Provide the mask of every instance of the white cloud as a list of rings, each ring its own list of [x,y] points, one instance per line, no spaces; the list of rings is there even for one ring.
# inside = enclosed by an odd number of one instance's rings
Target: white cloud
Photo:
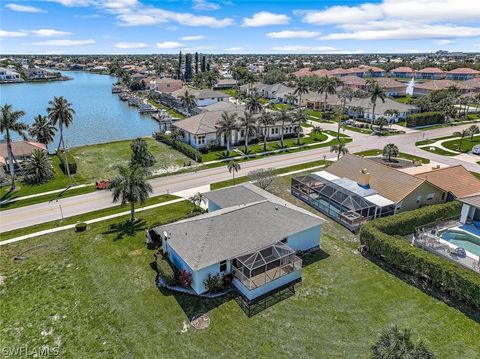
[[[352,50],[354,51],[349,50],[339,49],[334,47],[328,46],[318,46],[296,45],[284,45],[282,46],[277,46],[272,48],[273,52],[274,51],[285,53],[313,53],[336,54],[354,54],[363,53],[363,50]]]
[[[480,16],[480,6],[472,6],[472,0],[384,0],[379,3],[366,3],[356,6],[333,6],[320,11],[312,10],[295,11],[296,15],[302,16],[302,21],[316,25],[333,25],[344,31],[325,35],[322,39],[338,40],[345,39],[369,40],[404,39],[445,39],[457,37],[466,37],[477,36],[480,30],[478,23]]]
[[[294,31],[286,30],[284,31],[267,33],[267,37],[279,39],[303,38],[313,38],[319,36],[320,34],[319,32],[309,31]]]
[[[185,36],[181,38],[181,40],[186,41],[196,41],[201,40],[205,38],[205,36],[201,35],[194,35],[190,36]]]
[[[226,51],[231,52],[238,52],[243,50],[243,47],[229,47],[231,48],[227,48]]]
[[[44,46],[79,46],[93,44],[95,43],[95,40],[91,39],[85,40],[76,40],[63,39],[59,40],[50,40],[32,43],[33,45]]]
[[[455,43],[455,41],[446,39],[441,39],[443,40],[438,40],[435,42],[441,45],[450,45]]]
[[[28,32],[36,36],[45,37],[64,36],[70,35],[72,34],[71,32],[61,31],[53,29],[40,29],[38,30],[29,30]]]
[[[12,3],[5,5],[5,7],[13,11],[22,12],[33,13],[37,13],[46,12],[45,10],[33,6],[27,5],[23,5]]]
[[[243,26],[248,27],[256,27],[272,25],[279,25],[288,24],[290,19],[287,15],[281,14],[276,14],[268,12],[263,11],[254,14],[251,18],[243,18]]]
[[[173,49],[184,48],[186,45],[179,42],[171,41],[166,41],[168,42],[164,42],[158,43],[157,42],[156,47],[162,49]]]
[[[18,31],[10,31],[0,30],[0,37],[5,38],[9,38],[24,37],[28,35],[24,32]]]
[[[149,46],[145,43],[137,42],[119,42],[115,44],[115,47],[121,49],[132,49],[145,48]]]
[[[194,9],[203,11],[218,10],[220,7],[220,5],[216,3],[205,1],[207,0],[193,0],[194,5],[193,6]]]

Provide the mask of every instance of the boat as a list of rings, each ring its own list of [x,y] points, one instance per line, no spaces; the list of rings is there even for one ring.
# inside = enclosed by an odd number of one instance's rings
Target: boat
[[[112,88],[112,92],[113,94],[122,93],[123,91],[123,87],[119,85],[114,85]]]
[[[130,97],[128,100],[128,105],[138,107],[142,104],[141,103],[139,99],[135,97]]]
[[[141,113],[155,113],[159,111],[151,105],[149,104],[143,104],[141,105],[140,105],[138,110],[140,114]]]
[[[125,101],[129,99],[130,98],[130,94],[126,92],[123,92],[119,94],[119,98],[123,101]]]

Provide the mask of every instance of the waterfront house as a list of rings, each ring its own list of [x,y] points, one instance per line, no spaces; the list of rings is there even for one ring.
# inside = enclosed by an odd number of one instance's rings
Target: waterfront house
[[[480,77],[480,71],[475,70],[470,68],[456,68],[456,69],[446,72],[446,79],[450,80],[454,80],[463,81],[470,80],[475,78]]]
[[[355,232],[367,221],[373,219],[419,208],[423,206],[445,202],[447,197],[446,192],[425,180],[400,171],[373,160],[349,154],[347,154],[329,166],[325,170],[292,178],[291,193],[295,196],[346,227],[350,230]]]
[[[13,141],[11,144],[14,157],[17,163],[21,164],[25,159],[32,155],[34,151],[38,149],[44,151],[48,151],[45,145],[37,142],[27,141]],[[3,169],[4,173],[9,173],[9,155],[6,141],[2,140],[0,143],[0,167]],[[20,170],[14,163],[15,171]]]
[[[229,102],[229,96],[223,92],[209,89],[201,89],[201,90],[190,88],[183,87],[183,88],[177,90],[169,93],[165,92],[160,94],[160,98],[162,103],[168,106],[173,107],[178,109],[182,109],[181,98],[185,93],[185,91],[194,96],[197,107],[203,107],[208,106],[214,104],[218,102]]]
[[[420,70],[416,71],[416,78],[419,79],[438,80],[444,78],[444,73],[441,69],[433,67],[428,67]]]
[[[23,80],[18,72],[12,69],[3,67],[0,67],[0,82],[21,82],[25,81]]]
[[[390,73],[392,77],[399,78],[410,78],[414,77],[415,71],[415,70],[410,67],[398,67],[396,68],[391,70]]]
[[[168,78],[152,78],[149,83],[149,87],[151,91],[156,91],[160,93],[171,93],[179,90],[182,89],[183,85],[182,81],[180,80]]]
[[[237,122],[239,122],[238,118],[244,115],[245,110],[245,106],[225,101],[214,104],[206,107],[198,114],[174,123],[172,126],[177,129],[183,134],[182,141],[196,148],[200,148],[210,143],[215,142],[222,147],[226,146],[225,140],[224,136],[218,136],[216,125],[221,119],[223,113],[226,112],[231,115],[233,114],[237,115]],[[232,131],[230,143],[234,145],[238,145],[245,140],[245,129],[239,128],[236,130]],[[269,139],[274,140],[280,138],[281,131],[281,127],[280,123],[276,123],[267,127],[267,135]],[[297,126],[290,124],[284,127],[284,136],[292,136],[296,134]],[[250,140],[264,135],[264,128],[259,128],[255,136],[249,135]]]
[[[153,229],[161,239],[163,251],[178,270],[185,270],[191,273],[191,287],[198,295],[208,291],[205,281],[210,276],[233,276],[232,283],[247,303],[291,285],[301,280],[302,270],[302,261],[296,254],[319,248],[323,220],[315,215],[275,196],[251,184],[244,184],[205,193],[208,200],[208,213],[173,223],[157,227]]]

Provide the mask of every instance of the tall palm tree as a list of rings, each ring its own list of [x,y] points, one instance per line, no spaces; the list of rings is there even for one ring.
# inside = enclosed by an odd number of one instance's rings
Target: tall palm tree
[[[258,124],[263,128],[263,150],[267,152],[267,142],[269,134],[268,132],[269,126],[273,125],[275,122],[271,112],[263,111],[258,120]]]
[[[260,97],[258,93],[256,92],[251,91],[247,98],[247,101],[245,106],[246,110],[250,112],[251,113],[258,113],[263,109],[263,105],[260,101]]]
[[[57,149],[58,151],[61,145],[65,153],[65,145],[63,135],[63,127],[69,127],[73,121],[73,115],[75,114],[75,110],[72,108],[72,104],[67,101],[63,96],[60,97],[54,97],[54,99],[49,102],[49,106],[47,109],[49,120],[55,127],[58,123],[60,133],[60,137]]]
[[[11,179],[11,190],[15,190],[15,173],[14,162],[16,162],[12,149],[11,140],[11,133],[18,133],[25,141],[27,138],[25,133],[29,127],[24,123],[20,122],[20,118],[25,115],[24,111],[12,111],[12,105],[7,105],[7,104],[1,107],[0,132],[5,133],[5,137],[7,145],[8,160],[9,164],[8,165],[10,173]]]
[[[317,136],[323,133],[323,129],[319,126],[314,126],[309,134],[315,138],[317,138]]]
[[[240,164],[233,160],[232,160],[228,162],[227,167],[229,172],[232,173],[233,181],[234,185],[235,183],[235,173],[239,172],[241,169],[241,168]]]
[[[353,106],[349,108],[351,109],[350,110],[353,114],[353,124],[355,124],[358,117],[362,114],[364,110],[363,107],[359,106]]]
[[[306,123],[307,121],[307,117],[303,111],[301,110],[300,110],[296,112],[292,120],[292,122],[296,125],[297,143],[299,145],[301,144],[300,141],[302,130],[302,124]]]
[[[340,131],[341,127],[342,117],[345,112],[347,101],[349,102],[353,99],[354,93],[353,89],[351,87],[347,86],[343,86],[341,90],[338,95],[341,101],[341,111],[338,123],[337,136],[338,141],[340,138]]]
[[[34,118],[34,122],[29,131],[29,135],[33,137],[40,143],[44,144],[48,149],[48,145],[53,142],[56,130],[56,128],[50,121],[46,116],[38,115]]]
[[[307,80],[304,78],[300,78],[296,81],[295,88],[293,95],[299,96],[298,97],[298,107],[300,110],[302,103],[301,105],[302,95],[309,93],[309,86]]]
[[[295,101],[296,97],[294,94],[290,94],[290,93],[285,95],[285,101],[288,105],[289,104],[293,105]]]
[[[388,120],[383,116],[380,116],[374,121],[377,126],[379,126],[379,130],[382,131],[384,127],[384,126],[388,124]]]
[[[284,145],[284,136],[285,124],[288,123],[292,122],[292,117],[290,113],[286,108],[282,108],[276,115],[276,121],[281,122],[280,137],[281,146],[283,149]]]
[[[250,112],[246,111],[244,111],[244,116],[239,118],[240,122],[239,124],[240,128],[243,128],[245,132],[245,140],[244,153],[246,154],[248,153],[248,149],[249,139],[251,135],[254,136],[257,130],[257,121]]]
[[[375,111],[377,103],[377,100],[380,99],[384,104],[385,102],[386,95],[383,88],[375,81],[370,81],[367,90],[368,95],[373,106],[372,109],[372,116],[371,125],[370,127],[373,131],[373,126],[375,118]]]
[[[468,128],[468,131],[470,135],[470,141],[473,141],[474,134],[475,135],[480,133],[480,129],[479,126],[475,125],[473,125]]]
[[[253,84],[257,81],[258,78],[257,77],[253,72],[248,71],[245,77],[244,76],[244,80],[248,85],[249,92],[251,92]]]
[[[388,109],[383,113],[390,118],[388,118],[388,123],[391,125],[393,121],[392,118],[395,119],[397,119],[400,113],[398,110],[394,109]]]
[[[337,160],[339,160],[340,156],[342,156],[348,153],[349,152],[347,148],[346,149],[346,144],[343,142],[339,142],[338,144],[331,146],[330,151],[331,152],[337,153]]]
[[[215,71],[209,71],[204,74],[205,81],[211,89],[213,87],[218,81],[219,74]]]
[[[135,206],[137,203],[144,204],[153,190],[151,185],[147,182],[145,170],[139,166],[120,166],[115,167],[117,174],[110,182],[110,188],[112,192],[113,202],[115,203],[120,201],[122,206],[123,205],[129,202],[131,215],[130,222],[135,221]]]
[[[23,163],[23,172],[24,180],[28,183],[37,184],[46,182],[54,177],[54,173],[52,164],[49,156],[46,151],[35,149],[32,155],[27,158]]]
[[[339,80],[335,77],[332,77],[326,76],[319,79],[318,84],[317,92],[320,94],[324,94],[324,102],[323,111],[325,112],[326,110],[328,95],[333,95],[337,93],[336,89],[339,84]]]
[[[196,100],[195,96],[189,93],[188,90],[185,90],[184,94],[179,97],[182,107],[184,107],[187,111],[188,114],[190,114],[191,109],[193,109],[196,105]]]
[[[387,158],[387,161],[390,162],[392,158],[396,158],[397,157],[399,153],[399,149],[398,148],[395,144],[392,143],[388,143],[383,149],[383,154],[382,152],[383,157]]]
[[[232,131],[238,129],[237,121],[236,120],[237,114],[233,113],[229,114],[228,112],[224,111],[221,116],[220,121],[215,125],[217,136],[221,137],[222,136],[224,137],[227,150],[228,154],[230,151],[230,143],[232,135]]]
[[[462,145],[464,138],[470,134],[468,127],[467,129],[464,129],[461,131],[454,132],[453,135],[457,137],[460,137],[460,139],[457,150],[460,151],[461,151]]]

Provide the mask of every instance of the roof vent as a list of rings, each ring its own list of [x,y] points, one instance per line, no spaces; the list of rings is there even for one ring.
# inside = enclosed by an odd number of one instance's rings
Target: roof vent
[[[366,168],[360,171],[360,174],[358,182],[359,186],[364,187],[369,187],[370,179],[370,174]]]

